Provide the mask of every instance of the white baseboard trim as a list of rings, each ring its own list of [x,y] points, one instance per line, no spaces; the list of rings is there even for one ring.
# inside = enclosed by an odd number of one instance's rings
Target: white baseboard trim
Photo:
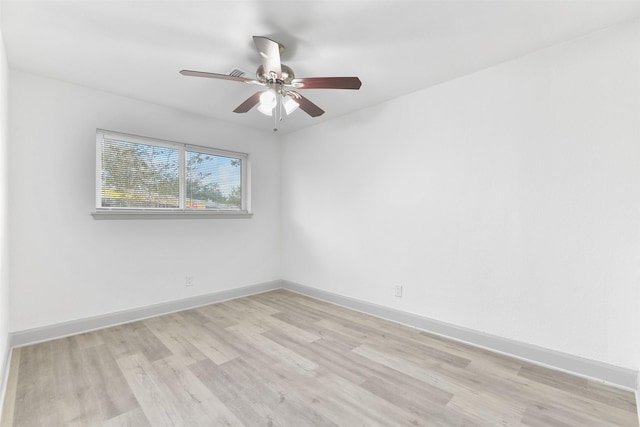
[[[633,391],[638,391],[638,371],[609,364],[501,337],[450,324],[414,314],[386,307],[283,280],[281,288],[368,314],[403,324],[441,336],[495,352],[568,373]]]
[[[10,333],[10,342],[13,347],[20,347],[104,328],[157,316],[233,299],[282,288],[282,283],[279,279],[271,282],[261,283],[178,300],[172,301],[96,316],[49,325]]]

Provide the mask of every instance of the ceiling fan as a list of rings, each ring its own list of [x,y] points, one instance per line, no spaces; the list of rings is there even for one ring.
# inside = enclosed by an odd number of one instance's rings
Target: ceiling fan
[[[277,123],[282,120],[283,112],[288,115],[299,107],[313,118],[322,115],[325,111],[296,91],[304,89],[348,89],[357,90],[362,86],[359,77],[318,77],[296,78],[292,69],[281,63],[281,55],[285,49],[283,45],[266,37],[253,36],[254,42],[262,61],[256,72],[256,78],[254,79],[224,74],[187,70],[180,71],[181,75],[228,80],[261,86],[265,88],[253,94],[235,109],[234,113],[246,113],[257,105],[260,112],[269,116],[274,116],[275,125],[273,130],[277,132]]]

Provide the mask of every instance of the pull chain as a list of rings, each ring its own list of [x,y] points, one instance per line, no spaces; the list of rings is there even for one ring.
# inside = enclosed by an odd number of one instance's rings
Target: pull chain
[[[274,111],[274,115],[273,113],[274,119],[274,126],[273,131],[276,132],[278,131],[277,126],[278,119],[277,118],[277,111]]]
[[[274,126],[273,131],[276,132],[278,131],[278,121],[282,121],[282,105],[281,98],[280,94],[276,93],[276,105],[274,109]]]

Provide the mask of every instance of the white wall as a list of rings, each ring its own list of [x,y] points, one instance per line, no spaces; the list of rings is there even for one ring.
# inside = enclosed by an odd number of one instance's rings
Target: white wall
[[[8,226],[8,186],[7,182],[8,150],[7,128],[8,70],[4,42],[0,28],[0,388],[5,374],[5,359],[8,353],[9,309],[9,249]]]
[[[282,162],[283,240],[283,279],[488,333],[632,369],[640,368],[640,317],[638,313],[640,268],[640,27],[636,21],[585,37],[284,137]],[[404,298],[393,298],[393,283],[404,284]]]
[[[10,166],[10,234],[12,303],[10,329],[16,331],[194,296],[278,279],[280,251],[279,146],[270,132],[254,131],[198,116],[11,70],[10,74],[11,92],[9,108]],[[140,135],[249,153],[252,164],[253,219],[126,220],[94,220],[91,215],[95,202],[95,135],[96,127]],[[195,276],[195,287],[185,288],[186,275]]]

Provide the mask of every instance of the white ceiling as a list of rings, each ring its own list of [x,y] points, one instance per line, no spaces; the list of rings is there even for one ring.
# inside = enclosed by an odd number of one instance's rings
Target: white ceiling
[[[363,83],[361,90],[308,90],[303,93],[327,112],[321,117],[311,118],[299,110],[280,123],[280,132],[290,132],[500,63],[513,58],[640,16],[640,1],[483,1],[185,1],[3,1],[1,5],[1,24],[10,68],[37,74],[133,98],[197,113],[270,132],[273,120],[253,110],[245,114],[236,114],[231,111],[256,90],[256,86],[227,81],[180,76],[181,69],[226,73],[237,67],[253,73],[260,62],[252,40],[253,35],[267,36],[285,45],[283,62],[293,68],[297,77],[340,76],[359,76]]]

